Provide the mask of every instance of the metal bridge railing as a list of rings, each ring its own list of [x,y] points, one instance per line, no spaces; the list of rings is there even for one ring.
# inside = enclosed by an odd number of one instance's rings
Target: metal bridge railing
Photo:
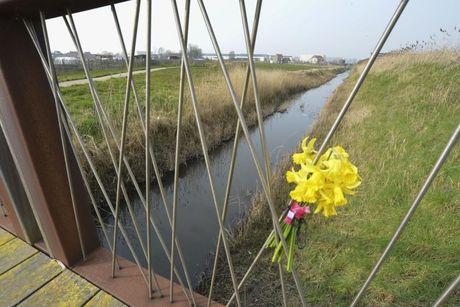
[[[245,1],[239,0],[241,19],[248,58],[248,65],[242,95],[239,99],[232,83],[203,0],[197,2],[220,66],[238,118],[224,200],[218,199],[205,137],[187,51],[190,9],[190,0],[186,0],[182,25],[176,0],[171,1],[176,28],[182,54],[175,149],[173,198],[172,205],[168,203],[154,151],[154,140],[150,134],[151,120],[151,90],[150,61],[146,60],[145,94],[144,111],[133,78],[133,68],[141,1],[136,0],[131,46],[128,54],[114,4],[110,6],[128,73],[125,90],[122,127],[121,132],[115,129],[92,79],[71,11],[62,17],[80,58],[88,83],[99,125],[109,152],[110,160],[117,175],[115,205],[111,200],[92,159],[66,105],[58,84],[50,50],[45,18],[45,14],[41,13],[41,25],[45,40],[45,51],[41,46],[34,24],[26,18],[24,23],[42,61],[55,100],[62,143],[65,153],[64,133],[70,139],[75,138],[87,162],[76,159],[93,207],[102,228],[103,235],[112,253],[112,276],[117,274],[117,250],[119,229],[146,284],[150,298],[155,288],[161,296],[152,261],[151,228],[159,240],[162,248],[170,263],[170,301],[173,301],[173,279],[177,278],[190,305],[196,305],[190,278],[176,231],[178,206],[179,160],[184,99],[185,81],[188,86],[206,168],[219,230],[207,306],[211,303],[221,245],[224,250],[234,292],[226,305],[230,305],[235,299],[238,306],[242,304],[239,293],[264,251],[262,247],[240,281],[236,278],[226,232],[224,228],[237,153],[237,141],[242,131],[247,142],[270,212],[276,240],[281,242],[287,254],[288,248],[279,223],[281,218],[276,211],[269,179],[271,175],[269,156],[267,149],[255,67],[253,57],[262,5],[262,0],[257,0],[253,26],[250,34]],[[129,134],[128,123],[132,95],[145,138],[145,170],[146,186],[144,192],[139,186],[125,153],[126,140]],[[459,124],[402,222],[364,284],[350,305],[355,306],[375,276],[434,179],[450,151],[458,140],[460,129]],[[338,128],[409,0],[402,0],[396,9],[359,78],[324,140],[315,158],[315,163]],[[171,230],[171,246],[167,246],[164,239],[151,215],[150,179],[152,165]],[[261,146],[263,154],[263,162],[257,156],[242,109],[249,90],[249,79],[252,83]],[[115,220],[115,225],[112,238],[108,234],[86,176],[82,169],[83,163],[87,163]],[[125,170],[140,198],[146,214],[147,231],[145,241],[139,228],[123,177]],[[126,205],[134,226],[137,241],[141,244],[142,255],[137,255],[120,218],[121,205]],[[151,0],[146,0],[147,5],[146,24],[148,29],[146,38],[148,59],[151,53]],[[305,294],[294,267],[292,274],[301,305],[306,307]],[[284,305],[288,305],[282,267],[278,266]],[[458,277],[448,288],[435,304],[440,304],[459,283]],[[185,285],[176,266],[176,249],[180,267],[184,273],[186,281]],[[140,257],[144,257],[148,265],[146,276],[140,263]],[[71,143],[70,148],[77,158],[75,145]],[[80,239],[81,251],[85,255],[84,245]],[[66,173],[70,173],[66,157]],[[68,184],[72,186],[70,175]]]

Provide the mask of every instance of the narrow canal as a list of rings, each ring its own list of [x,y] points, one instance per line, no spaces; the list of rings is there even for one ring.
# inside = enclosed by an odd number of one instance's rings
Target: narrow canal
[[[177,218],[177,233],[192,283],[196,286],[205,271],[212,269],[212,256],[217,242],[218,226],[207,175],[204,160],[199,159],[188,163],[181,169],[179,187],[179,198]],[[323,106],[334,91],[344,80],[348,75],[348,71],[338,75],[327,83],[317,88],[305,92],[286,102],[285,111],[276,113],[265,119],[264,125],[271,162],[272,169],[287,155],[293,151],[311,127]],[[245,138],[240,137],[238,147],[238,152],[226,224],[227,228],[237,224],[244,216],[250,205],[253,195],[260,189],[258,176],[251,156]],[[211,152],[212,167],[218,200],[222,206],[232,151],[233,139]],[[159,192],[155,184],[152,190],[153,207],[152,214],[165,239],[169,250],[171,233]],[[155,235],[153,235],[153,266],[156,273],[169,278],[169,263]],[[121,221],[128,231],[138,255],[142,255],[142,250],[136,239],[133,225],[127,209],[123,208],[121,212]],[[143,234],[145,234],[145,212],[139,199],[134,199],[133,203],[139,225]],[[164,182],[169,205],[172,205],[172,198],[173,186],[171,178],[165,178]],[[261,160],[259,136],[257,128],[252,128],[250,134]],[[120,255],[132,260],[130,253],[125,243],[120,241],[118,250]],[[145,258],[140,257],[142,263],[146,266]],[[108,225],[113,225],[113,219],[107,221]],[[106,243],[100,234],[101,242]]]

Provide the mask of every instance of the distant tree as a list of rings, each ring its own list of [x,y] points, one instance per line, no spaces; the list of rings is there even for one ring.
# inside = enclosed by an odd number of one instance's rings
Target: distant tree
[[[235,52],[234,51],[230,51],[229,54],[229,58],[230,60],[234,60],[235,58]]]
[[[163,59],[164,58],[164,54],[165,50],[163,47],[159,47],[157,50],[158,57],[159,59]]]
[[[163,54],[165,57],[168,57],[174,54],[175,53],[168,49],[164,51]]]
[[[202,58],[202,50],[199,46],[191,44],[189,44],[188,49],[188,54],[190,57],[195,59]]]

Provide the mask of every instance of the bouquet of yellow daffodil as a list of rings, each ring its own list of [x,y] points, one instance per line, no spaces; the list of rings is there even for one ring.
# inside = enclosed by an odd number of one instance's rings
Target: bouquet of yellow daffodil
[[[291,272],[293,261],[293,257],[296,246],[296,239],[300,228],[306,217],[310,212],[310,208],[306,204],[311,204],[315,206],[315,213],[322,213],[326,218],[337,214],[336,207],[342,206],[347,204],[347,200],[344,195],[353,195],[361,182],[357,167],[352,164],[348,159],[349,156],[341,146],[336,146],[328,149],[318,160],[315,165],[313,162],[316,151],[314,150],[315,138],[311,139],[307,145],[308,137],[302,141],[302,152],[293,155],[293,162],[295,166],[291,170],[286,173],[287,182],[295,184],[295,188],[290,192],[291,202],[282,226],[283,234],[289,248],[287,262],[287,271]],[[280,262],[284,253],[281,242],[276,245],[274,234],[267,240],[266,248],[276,248],[271,262]]]

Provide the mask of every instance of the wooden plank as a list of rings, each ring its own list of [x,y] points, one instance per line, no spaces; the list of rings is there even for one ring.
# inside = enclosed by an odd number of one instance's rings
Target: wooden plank
[[[123,303],[109,294],[101,290],[101,291],[96,294],[85,306],[86,307],[121,307],[128,306]]]
[[[55,260],[52,260],[43,254],[38,253],[36,254],[0,276],[0,306],[10,306],[15,305],[23,300],[47,283],[64,270]]]
[[[81,306],[92,298],[99,290],[99,289],[79,276],[68,270],[65,271],[48,283],[43,287],[30,296],[24,301],[17,306]]]
[[[8,232],[0,228],[0,246],[6,243],[14,238],[14,236]]]
[[[0,246],[0,275],[38,252],[36,249],[30,246],[18,238],[15,238]]]

